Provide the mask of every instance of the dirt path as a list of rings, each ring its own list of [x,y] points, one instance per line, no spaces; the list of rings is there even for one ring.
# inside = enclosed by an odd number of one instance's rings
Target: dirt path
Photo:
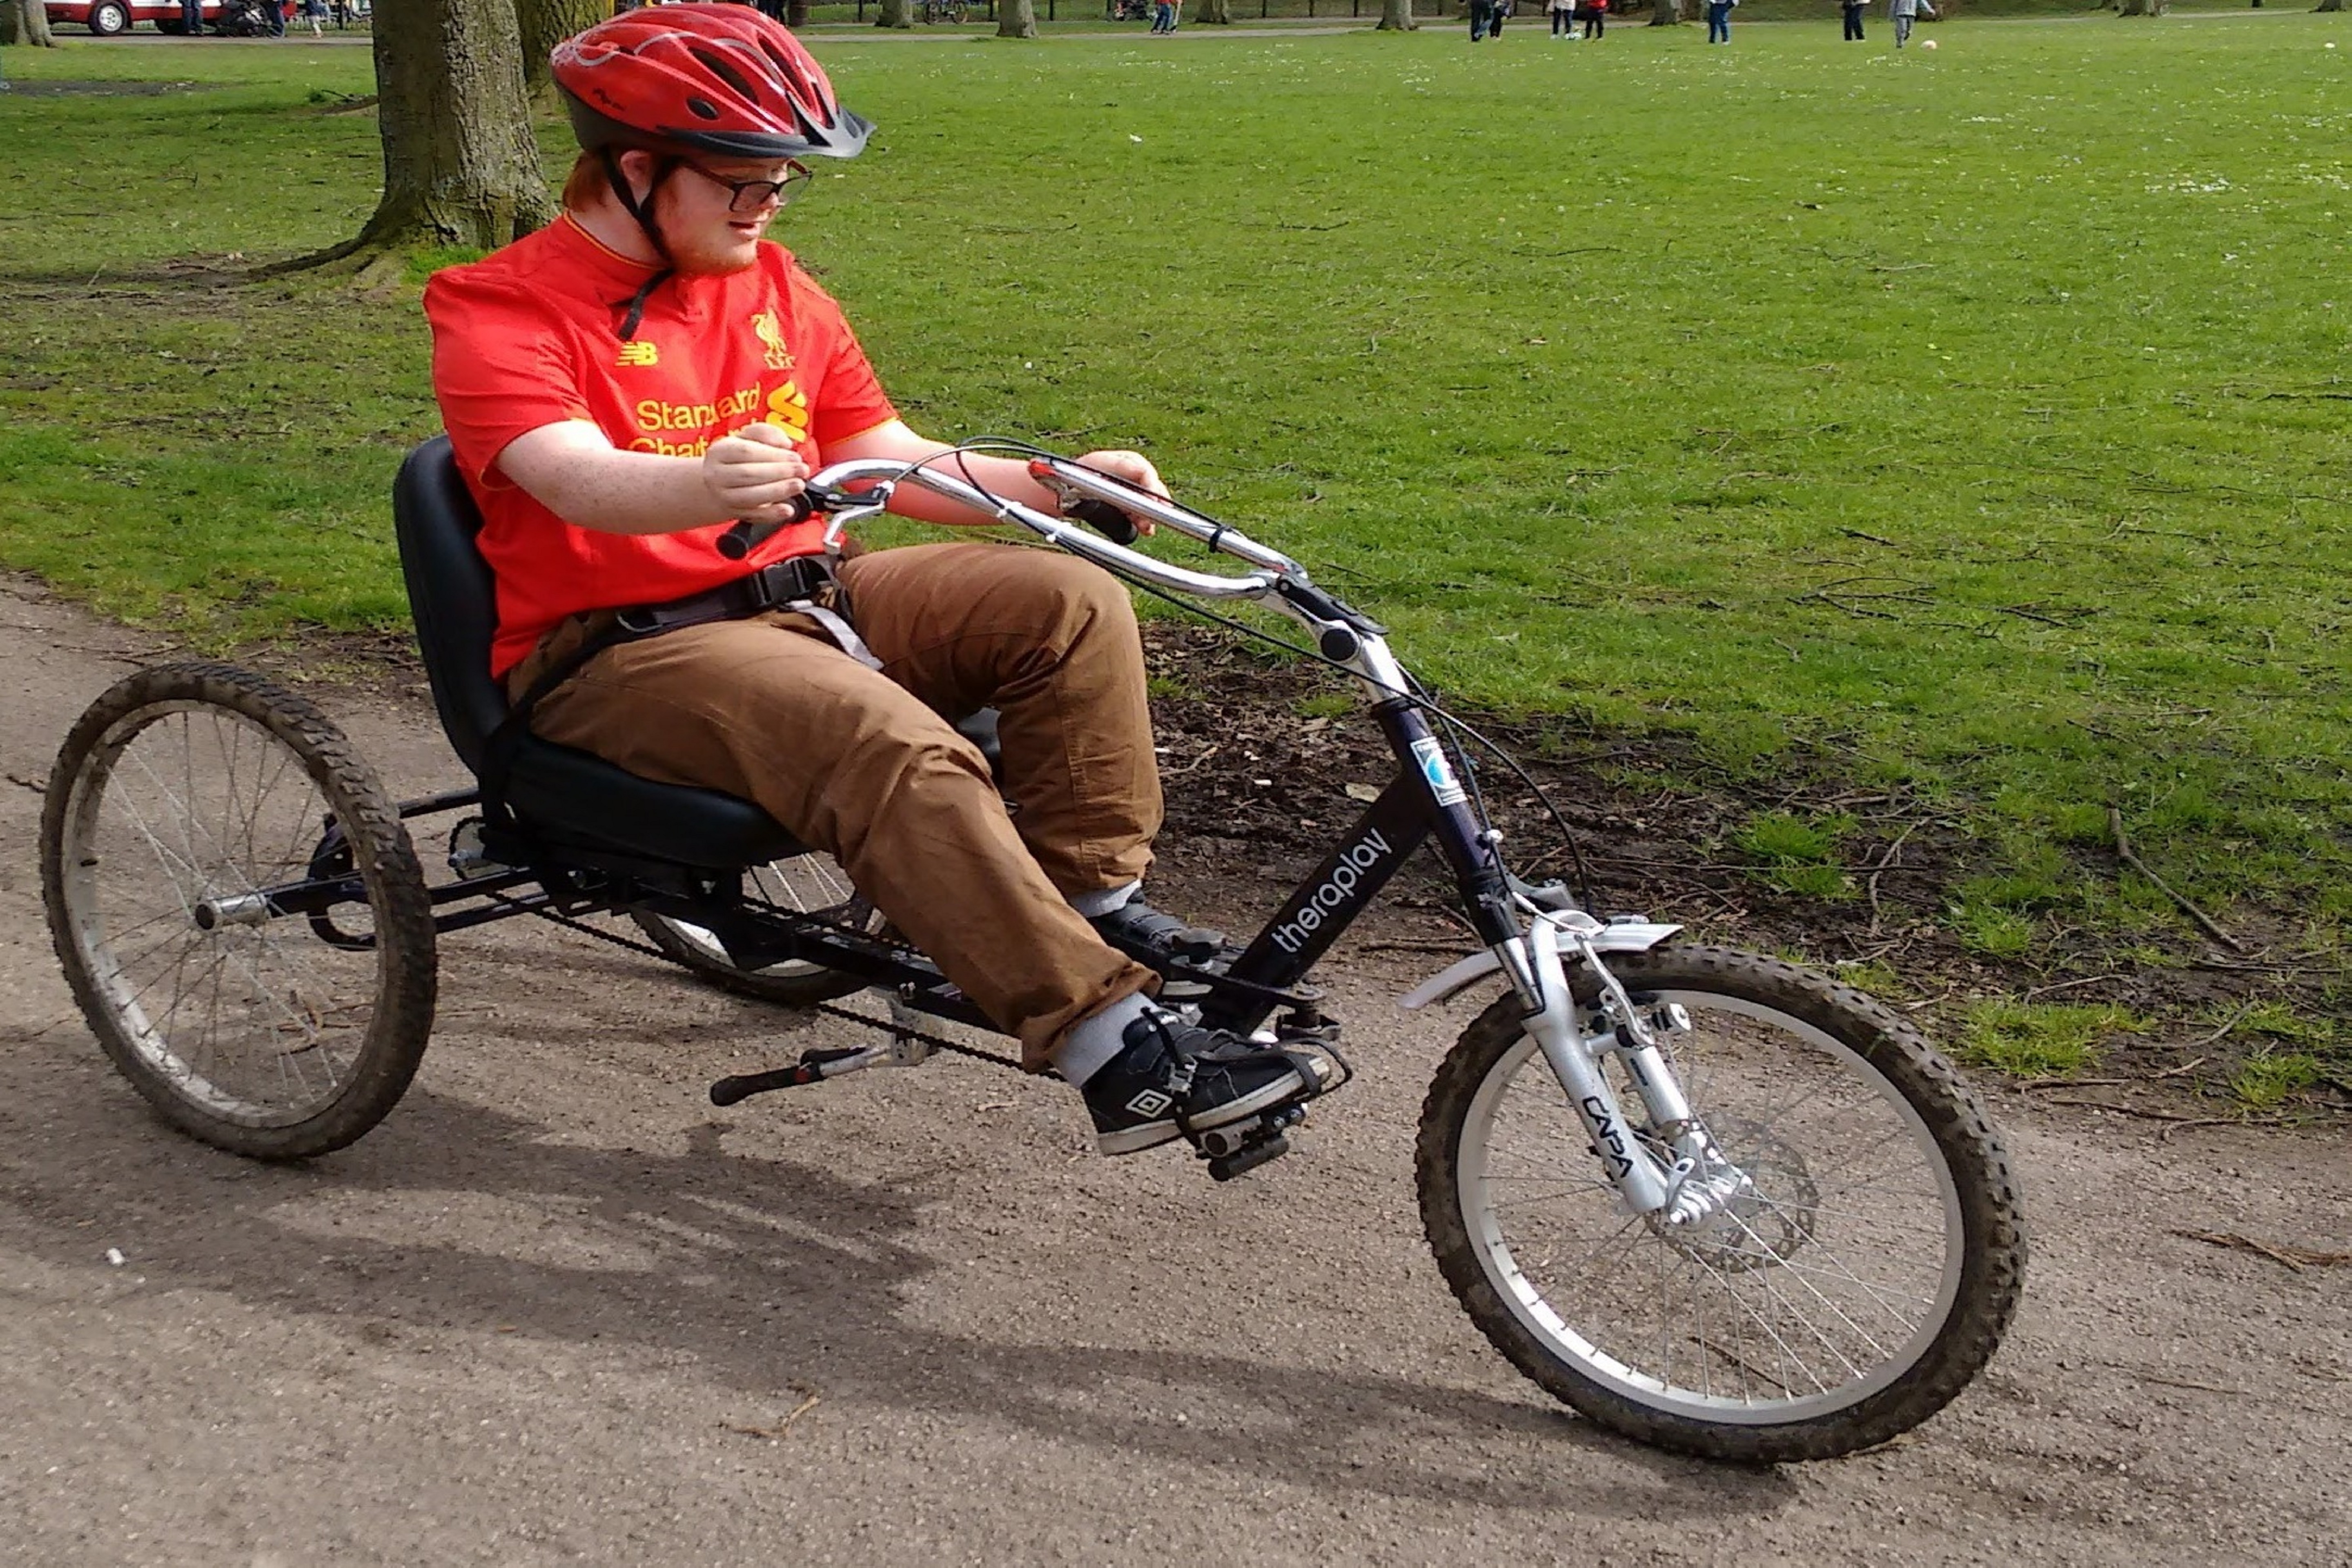
[[[2302,1269],[2175,1235],[2186,1228],[2325,1248],[2352,1246],[2345,1150],[2332,1139],[2067,1120],[2012,1097],[2001,1109],[2031,1188],[2038,1248],[2026,1310],[2002,1359],[1953,1411],[1891,1449],[1838,1464],[1739,1473],[1651,1454],[1595,1434],[1516,1378],[1467,1328],[1420,1242],[1408,1178],[1411,1128],[1422,1087],[1461,1017],[1403,1025],[1386,952],[1328,973],[1367,1073],[1285,1163],[1223,1190],[1175,1158],[1094,1159],[1066,1092],[957,1060],[711,1112],[709,1079],[798,1053],[776,1017],[698,990],[628,954],[507,924],[447,939],[436,1047],[402,1110],[353,1150],[296,1170],[242,1164],[161,1130],[88,1040],[49,957],[33,866],[38,783],[70,718],[143,650],[18,583],[0,593],[6,722],[1,728],[0,1089],[0,1556],[26,1563],[396,1564],[1256,1562],[2344,1564],[2352,1530],[2352,1269]],[[397,792],[448,782],[451,770],[415,693],[326,696]]]

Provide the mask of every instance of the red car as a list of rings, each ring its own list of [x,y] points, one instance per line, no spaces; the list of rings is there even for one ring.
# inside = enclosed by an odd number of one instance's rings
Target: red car
[[[48,22],[86,26],[97,37],[116,37],[130,30],[137,22],[151,22],[161,31],[175,35],[184,31],[180,0],[45,0]],[[207,30],[219,26],[223,18],[252,8],[241,0],[199,0],[202,23]],[[299,9],[299,0],[279,0],[281,14],[291,18]]]

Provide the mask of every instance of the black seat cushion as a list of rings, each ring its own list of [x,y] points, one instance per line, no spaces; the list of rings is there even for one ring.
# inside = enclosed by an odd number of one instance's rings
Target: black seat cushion
[[[394,484],[394,521],[404,574],[422,656],[443,725],[461,760],[478,774],[485,740],[508,711],[505,694],[489,673],[490,646],[497,623],[494,576],[475,543],[482,522],[444,436],[419,446],[405,459]],[[651,782],[583,751],[527,736],[519,747],[508,784],[509,803],[523,821],[622,851],[705,868],[729,870],[801,853],[804,847],[756,805],[720,792]]]

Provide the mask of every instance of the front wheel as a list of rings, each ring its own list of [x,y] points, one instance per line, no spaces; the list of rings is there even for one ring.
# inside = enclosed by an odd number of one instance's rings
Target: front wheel
[[[131,13],[123,0],[100,0],[100,4],[93,5],[89,14],[88,26],[92,36],[103,37],[118,37],[129,30],[131,24]]]
[[[1661,1047],[1708,1140],[1749,1184],[1691,1226],[1629,1214],[1601,1172],[1584,1128],[1507,994],[1472,1023],[1442,1065],[1423,1107],[1416,1168],[1424,1226],[1445,1279],[1478,1328],[1523,1373],[1591,1419],[1644,1443],[1710,1458],[1758,1462],[1828,1458],[1887,1441],[1940,1410],[1988,1363],[2014,1310],[2027,1252],[2019,1200],[2000,1141],[1958,1075],[1907,1023],[1864,994],[1782,962],[1697,946],[1611,958],[1611,968],[1641,1005],[1679,1004],[1692,1026],[1661,1036]],[[1671,1161],[1671,1129],[1652,1128],[1616,1057],[1603,1058],[1639,1142]],[[1584,971],[1573,976],[1580,1007],[1596,1006],[1599,983]]]

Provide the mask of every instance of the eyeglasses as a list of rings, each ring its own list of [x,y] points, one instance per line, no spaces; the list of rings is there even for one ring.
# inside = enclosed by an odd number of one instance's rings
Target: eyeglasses
[[[686,167],[711,183],[726,187],[730,192],[730,211],[740,214],[758,211],[772,201],[780,205],[788,205],[814,178],[812,171],[795,160],[785,160],[787,172],[782,178],[743,181],[730,180],[695,163],[681,160]]]

